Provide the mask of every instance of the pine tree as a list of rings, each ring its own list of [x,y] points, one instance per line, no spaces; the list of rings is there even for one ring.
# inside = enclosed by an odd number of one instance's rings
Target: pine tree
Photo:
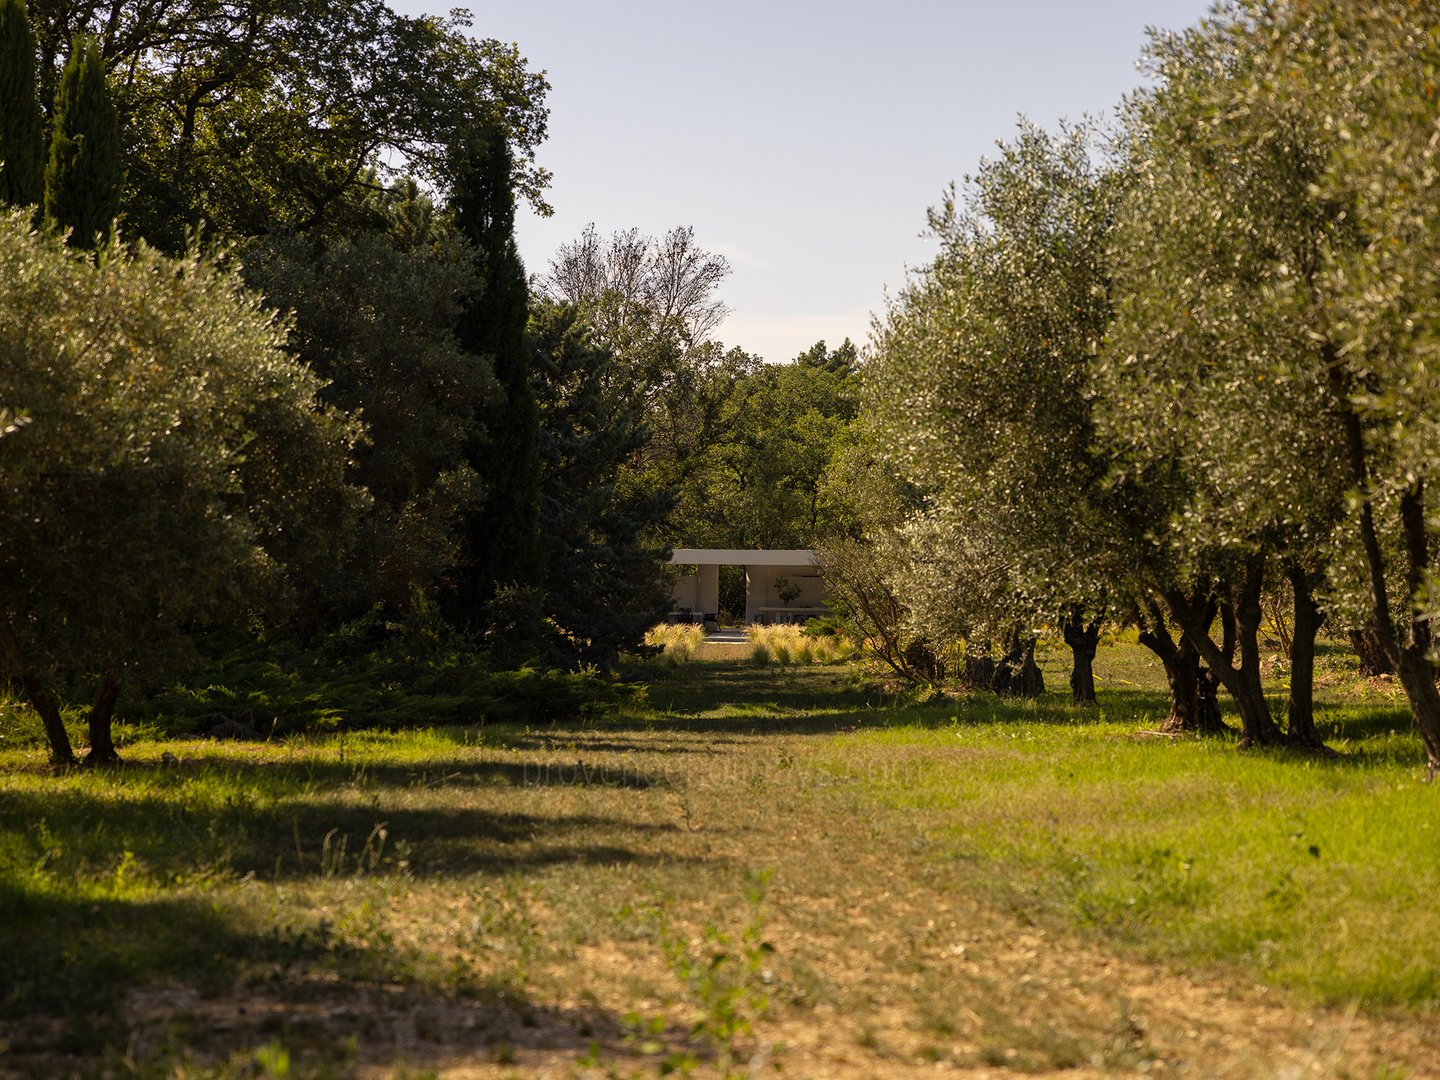
[[[494,403],[482,411],[483,433],[470,459],[488,491],[482,508],[468,523],[469,572],[460,587],[456,615],[472,626],[500,588],[531,586],[535,576],[539,474],[537,406],[531,384],[533,359],[526,331],[529,298],[524,268],[515,245],[511,153],[504,131],[494,124],[476,132],[456,154],[452,201],[458,229],[474,248],[480,262],[482,286],[461,317],[458,337],[468,352],[491,359],[499,390]]]
[[[119,207],[121,183],[119,118],[107,83],[100,48],[92,37],[76,36],[62,75],[55,108],[50,155],[44,178],[45,218],[53,228],[71,229],[70,245],[87,249],[98,249],[108,243]]]
[[[19,206],[38,205],[44,196],[43,119],[36,89],[36,42],[26,10],[25,0],[0,0],[0,205]]]
[[[623,650],[635,650],[671,605],[671,595],[662,570],[668,553],[647,539],[675,505],[671,491],[622,490],[626,466],[651,440],[638,403],[626,400],[624,388],[612,385],[614,357],[596,341],[575,307],[545,302],[539,305],[530,324],[536,359],[535,385],[540,415],[540,552],[545,616],[559,632],[551,635],[548,653],[564,665],[614,665]]]

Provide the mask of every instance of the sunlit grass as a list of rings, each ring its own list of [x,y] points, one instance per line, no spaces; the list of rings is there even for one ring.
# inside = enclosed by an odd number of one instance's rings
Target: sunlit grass
[[[1166,959],[1195,963],[1232,963],[1318,1000],[1440,1005],[1440,909],[1425,899],[1440,894],[1440,823],[1433,786],[1425,785],[1423,756],[1414,734],[1386,730],[1346,737],[1347,722],[1374,729],[1372,712],[1328,713],[1323,724],[1346,755],[1334,760],[1237,751],[1228,740],[1169,739],[1138,734],[1134,719],[1091,719],[1058,705],[1008,706],[980,697],[953,710],[944,723],[906,724],[840,737],[823,758],[830,767],[862,778],[875,798],[899,812],[921,815],[939,859],[961,869],[971,886],[1059,926],[1080,926]],[[875,767],[902,757],[913,764],[902,775]]]

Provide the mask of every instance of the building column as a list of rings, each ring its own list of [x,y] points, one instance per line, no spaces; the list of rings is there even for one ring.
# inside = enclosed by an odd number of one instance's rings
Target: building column
[[[719,565],[698,565],[697,611],[704,615],[718,615],[719,595]]]

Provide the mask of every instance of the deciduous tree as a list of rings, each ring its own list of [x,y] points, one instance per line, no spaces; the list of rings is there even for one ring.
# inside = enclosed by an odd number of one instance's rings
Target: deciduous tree
[[[177,253],[197,228],[209,239],[260,235],[278,229],[306,232],[343,232],[369,222],[371,188],[413,173],[441,193],[450,188],[450,151],[467,131],[498,116],[515,151],[513,185],[542,213],[548,174],[534,159],[546,131],[545,77],[530,70],[515,45],[470,36],[470,14],[459,9],[446,16],[401,16],[380,0],[245,0],[230,4],[210,0],[79,0],[36,5],[31,12],[41,52],[41,98],[48,112],[54,105],[61,57],[74,34],[89,33],[100,45],[126,126],[124,212],[130,233]]]

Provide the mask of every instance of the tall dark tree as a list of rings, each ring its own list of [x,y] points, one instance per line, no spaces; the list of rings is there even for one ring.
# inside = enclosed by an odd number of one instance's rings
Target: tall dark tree
[[[612,665],[622,650],[634,649],[671,604],[661,565],[667,552],[645,539],[674,504],[669,491],[622,490],[621,479],[628,462],[650,439],[639,406],[618,393],[609,378],[613,360],[608,350],[600,346],[573,306],[541,303],[531,320],[531,334],[535,351],[535,385],[540,413],[540,546],[545,614],[557,629],[549,651],[562,663]]]
[[[0,205],[38,205],[43,198],[44,170],[43,122],[36,86],[36,41],[29,22],[24,0],[0,0]]]
[[[321,397],[329,404],[362,417],[368,437],[351,458],[351,476],[372,498],[344,562],[317,585],[327,617],[354,618],[382,602],[389,611],[404,613],[436,597],[437,584],[450,578],[460,559],[459,521],[477,502],[480,484],[467,460],[483,407],[494,390],[488,363],[460,347],[455,332],[462,299],[476,288],[475,265],[443,217],[413,181],[401,193],[377,192],[372,214],[389,222],[386,230],[335,238],[295,234],[262,238],[239,248],[247,284],[263,293],[269,306],[295,313],[289,349],[327,382]]]
[[[472,625],[500,587],[531,585],[535,578],[539,468],[537,407],[532,386],[533,355],[527,337],[529,297],[525,272],[515,244],[511,151],[504,129],[497,122],[479,129],[456,149],[451,202],[459,232],[474,247],[479,264],[480,286],[460,316],[459,343],[474,355],[490,357],[499,390],[495,403],[481,410],[482,436],[474,443],[470,461],[487,489],[481,509],[470,517],[466,530],[470,564],[460,586],[456,615]]]
[[[120,204],[121,178],[119,118],[109,90],[100,49],[94,38],[76,36],[62,76],[55,106],[50,155],[44,178],[45,219],[54,227],[71,230],[70,245],[88,249],[102,247],[108,242]]]

